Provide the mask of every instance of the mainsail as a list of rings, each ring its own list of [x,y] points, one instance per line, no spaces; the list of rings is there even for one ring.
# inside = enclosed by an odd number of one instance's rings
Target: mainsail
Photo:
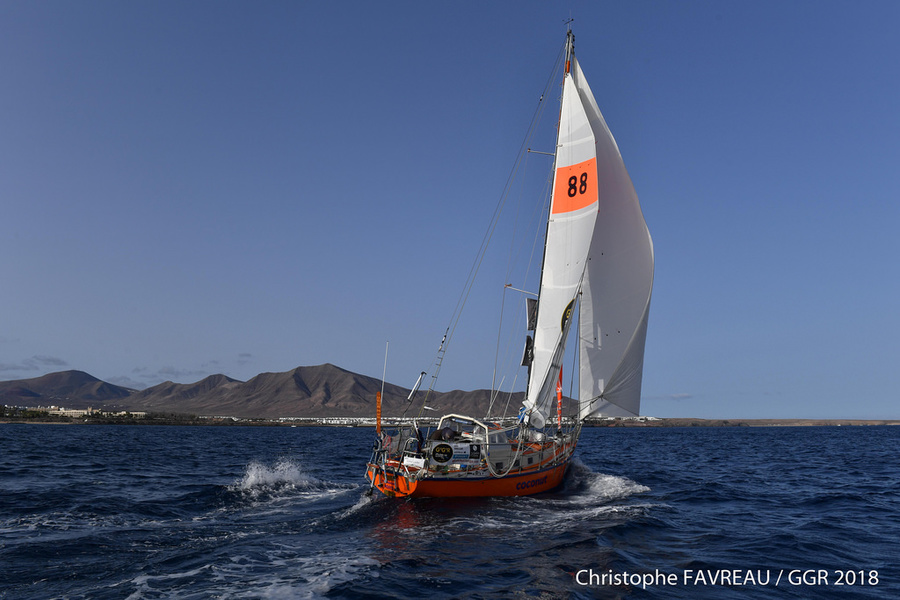
[[[635,192],[616,143],[602,115],[577,61],[572,54],[564,83],[553,191],[546,242],[537,320],[525,407],[531,426],[543,427],[550,410],[575,304],[579,305],[580,418],[593,415],[630,416],[639,412],[643,357],[653,273],[653,246]]]

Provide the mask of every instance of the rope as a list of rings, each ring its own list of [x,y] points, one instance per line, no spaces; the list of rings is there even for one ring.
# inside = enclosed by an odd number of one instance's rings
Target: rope
[[[498,474],[494,469],[490,461],[490,447],[489,438],[486,438],[485,459],[485,463],[490,474],[494,477],[506,477],[512,470],[516,461],[521,455],[524,445],[523,439],[524,437],[524,427],[519,426],[518,444],[516,452],[509,462],[509,466],[504,473]]]

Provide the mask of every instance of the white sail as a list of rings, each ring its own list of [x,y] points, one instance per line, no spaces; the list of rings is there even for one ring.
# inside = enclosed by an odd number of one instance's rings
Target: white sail
[[[601,113],[580,67],[573,57],[574,83],[588,116],[596,143],[597,166],[600,191],[596,226],[593,230],[589,257],[582,287],[579,322],[580,418],[594,415],[613,416],[634,416],[639,415],[644,351],[654,268],[653,245],[636,193],[616,143]]]
[[[594,133],[588,116],[571,74],[566,74],[563,89],[553,188],[546,242],[532,360],[525,404],[530,425],[543,428],[553,399],[567,335],[584,271],[596,218],[598,202],[597,167]]]

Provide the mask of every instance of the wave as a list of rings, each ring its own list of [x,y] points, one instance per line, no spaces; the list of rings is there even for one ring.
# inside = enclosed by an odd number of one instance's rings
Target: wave
[[[305,496],[319,497],[341,493],[357,488],[359,485],[326,482],[304,472],[300,463],[292,459],[282,459],[273,465],[267,465],[253,460],[247,467],[242,477],[227,487],[227,491],[255,500],[270,498]]]
[[[216,561],[193,568],[183,565],[163,574],[142,574],[125,583],[135,590],[125,600],[137,600],[143,598],[174,597],[190,599],[215,597],[225,599],[265,598],[280,599],[316,600],[325,599],[338,588],[371,573],[377,578],[378,561],[363,555],[355,548],[340,543],[339,546],[310,555],[296,553],[292,547],[276,546],[251,555],[237,554],[218,556]]]
[[[620,476],[598,473],[593,470],[576,457],[571,461],[569,471],[563,485],[562,492],[572,501],[583,502],[610,501],[624,499],[634,495],[649,492],[650,488],[627,478]]]
[[[230,488],[245,491],[256,489],[279,487],[306,488],[320,484],[319,480],[303,473],[299,464],[289,459],[283,459],[271,467],[254,461],[247,466],[243,477]]]

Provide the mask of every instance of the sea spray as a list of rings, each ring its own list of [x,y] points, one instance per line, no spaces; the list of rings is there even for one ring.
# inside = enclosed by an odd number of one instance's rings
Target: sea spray
[[[626,498],[633,495],[649,492],[650,488],[627,478],[614,475],[599,473],[594,471],[577,457],[571,461],[564,488],[571,495],[567,497],[574,502],[585,502],[608,501]]]
[[[283,498],[296,498],[326,496],[345,492],[358,487],[352,484],[323,481],[305,472],[298,460],[282,458],[271,466],[257,461],[249,462],[243,476],[228,487],[229,491],[239,494],[254,501]]]
[[[235,483],[235,488],[243,490],[251,490],[256,488],[289,487],[306,487],[320,483],[317,479],[303,473],[299,463],[290,459],[282,459],[271,467],[255,461],[249,464],[242,479]]]

